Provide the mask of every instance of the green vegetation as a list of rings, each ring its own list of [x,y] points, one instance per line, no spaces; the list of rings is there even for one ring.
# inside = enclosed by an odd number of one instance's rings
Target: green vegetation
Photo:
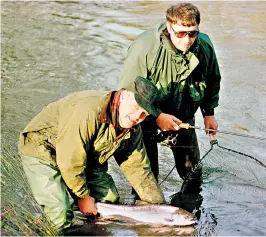
[[[57,236],[58,234],[44,214],[41,208],[37,204],[31,192],[24,173],[16,147],[7,146],[2,140],[1,167],[1,235],[10,236],[19,236],[23,235],[30,236]]]

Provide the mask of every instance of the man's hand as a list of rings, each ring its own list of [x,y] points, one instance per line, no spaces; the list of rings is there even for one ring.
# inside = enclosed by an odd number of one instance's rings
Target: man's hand
[[[205,128],[208,129],[212,129],[217,130],[218,126],[218,124],[214,116],[205,116],[204,119]],[[206,129],[206,134],[210,134],[210,133],[214,135],[216,135],[216,132],[207,131]]]
[[[89,196],[87,196],[87,197],[79,199],[78,201],[78,205],[80,210],[83,214],[91,214],[96,215],[97,213],[97,209],[95,207],[95,199],[93,197]]]
[[[183,122],[181,121],[174,116],[169,114],[162,113],[157,117],[156,122],[158,126],[159,126],[162,131],[178,130],[180,129],[178,125],[179,124]]]

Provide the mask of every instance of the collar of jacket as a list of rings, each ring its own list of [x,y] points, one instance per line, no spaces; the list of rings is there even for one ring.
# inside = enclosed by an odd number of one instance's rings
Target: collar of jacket
[[[107,97],[104,101],[101,112],[100,113],[100,122],[103,123],[109,123],[113,122],[111,120],[112,116],[111,111],[111,105],[116,92],[118,91],[113,91],[107,94]]]
[[[100,122],[103,123],[110,123],[114,125],[113,123],[115,123],[118,121],[112,121],[112,111],[111,106],[112,108],[112,104],[114,100],[114,99],[118,92],[117,91],[113,91],[109,93],[108,93],[107,97],[104,102],[102,108],[102,110],[100,114]],[[117,113],[118,107],[116,107],[116,111],[113,111],[113,112]]]
[[[118,135],[117,139],[124,135],[127,130],[131,130],[129,129],[125,129],[120,127],[119,125],[118,118],[119,114],[118,111],[121,91],[113,91],[108,94],[101,111],[100,116],[100,121],[101,123],[105,123],[112,124],[116,132],[116,135]]]

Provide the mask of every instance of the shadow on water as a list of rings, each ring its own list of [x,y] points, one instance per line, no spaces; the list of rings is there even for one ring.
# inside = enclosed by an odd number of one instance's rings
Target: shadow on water
[[[196,234],[196,228],[192,226],[182,227],[167,227],[157,226],[159,227],[153,226],[153,227],[146,225],[137,225],[125,223],[126,224],[118,224],[114,222],[106,223],[103,222],[99,224],[95,223],[86,223],[82,226],[74,228],[68,231],[65,235],[68,236],[72,236],[76,235],[83,236],[136,236],[188,236]]]
[[[65,236],[113,236],[112,231],[109,230],[109,228],[105,228],[107,227],[101,225],[97,225],[93,223],[86,223],[82,226],[72,228],[65,233]]]

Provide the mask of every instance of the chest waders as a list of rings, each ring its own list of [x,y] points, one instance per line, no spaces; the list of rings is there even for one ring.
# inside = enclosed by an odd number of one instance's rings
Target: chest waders
[[[162,77],[158,71],[150,75],[150,77],[157,86],[162,89],[165,94],[168,93],[168,99],[165,105],[169,107],[161,106],[162,111],[173,115],[185,122],[192,124],[195,124],[194,115],[199,105],[199,101],[201,98],[192,99],[193,92],[190,91],[194,89],[194,94],[198,93],[193,84],[193,69],[198,66],[198,61],[194,54],[190,56],[192,63],[182,55],[181,60],[175,57],[178,64],[173,64],[171,70],[176,72],[174,76],[176,78],[171,78],[171,81],[164,83],[160,81]],[[183,194],[198,196],[201,190],[202,176],[201,166],[197,170],[190,179],[186,179],[188,173],[200,159],[200,154],[195,130],[179,130],[175,147],[169,147],[172,150],[175,162],[176,168],[180,177],[184,180],[181,190]],[[148,118],[142,123],[143,135],[143,139],[150,162],[152,171],[158,182],[159,169],[158,162],[158,149],[157,144],[158,142],[156,138],[157,130],[156,120],[153,118]],[[155,59],[155,64],[160,62],[160,54],[162,50],[162,46],[161,45]],[[153,65],[153,68],[160,68],[160,65]],[[181,65],[186,69],[178,68]],[[164,78],[166,81],[168,78]]]

